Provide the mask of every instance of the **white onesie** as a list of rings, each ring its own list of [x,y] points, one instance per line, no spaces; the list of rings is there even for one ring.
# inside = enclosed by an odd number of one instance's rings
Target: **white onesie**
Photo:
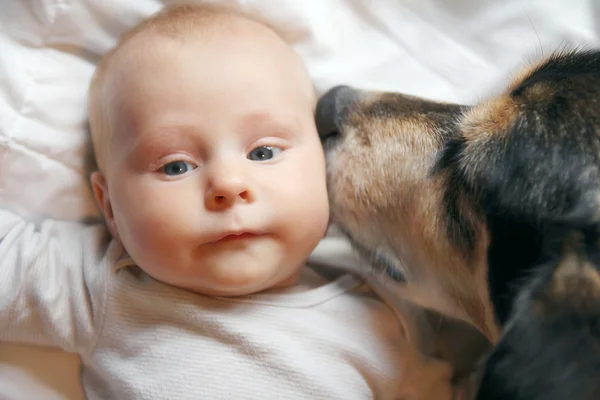
[[[379,299],[367,284],[353,275],[344,273],[327,281],[308,267],[300,288],[234,298],[207,297],[161,283],[146,274],[129,260],[121,257],[124,251],[116,241],[108,242],[105,226],[48,221],[36,226],[7,211],[0,211],[0,340],[14,341],[54,346],[80,354],[82,361],[82,384],[88,399],[382,399],[420,399],[443,400],[451,398],[451,368],[445,363],[423,357],[406,338],[402,322],[388,305]]]

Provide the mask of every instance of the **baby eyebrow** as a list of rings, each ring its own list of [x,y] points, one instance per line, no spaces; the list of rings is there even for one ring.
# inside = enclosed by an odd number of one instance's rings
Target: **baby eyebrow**
[[[125,144],[124,155],[134,165],[140,165],[153,164],[159,159],[168,155],[171,153],[183,151],[192,155],[200,155],[202,145],[199,142],[199,138],[197,129],[188,125],[169,125],[137,135],[129,144]]]
[[[254,128],[260,128],[285,132],[298,130],[300,126],[300,122],[298,118],[292,116],[283,118],[281,117],[274,117],[269,111],[262,111],[260,112],[255,112],[247,115],[241,118],[238,123],[237,129],[241,131]]]
[[[176,125],[169,125],[163,126],[148,132],[142,132],[136,139],[132,147],[135,150],[139,148],[165,148],[178,147],[195,144],[198,142],[199,134],[197,128],[191,125],[183,124],[178,124]]]

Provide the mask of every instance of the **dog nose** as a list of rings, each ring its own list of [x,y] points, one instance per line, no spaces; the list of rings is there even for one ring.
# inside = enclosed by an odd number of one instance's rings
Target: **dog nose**
[[[348,86],[339,85],[326,92],[319,100],[316,107],[316,123],[318,132],[322,140],[341,133],[341,123],[348,109],[358,98],[358,91]]]

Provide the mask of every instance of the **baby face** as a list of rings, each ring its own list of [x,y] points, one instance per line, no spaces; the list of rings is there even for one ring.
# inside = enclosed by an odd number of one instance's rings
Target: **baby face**
[[[310,81],[300,60],[286,44],[272,32],[252,22],[243,22],[222,33],[203,38],[170,39],[156,36],[137,39],[126,45],[139,46],[136,56],[119,66],[113,82],[116,97],[110,105],[113,116],[114,133],[110,143],[110,155],[104,177],[104,209],[109,226],[138,265],[151,276],[166,283],[209,295],[242,295],[293,283],[304,261],[325,233],[329,217],[323,152],[313,121],[314,98]]]

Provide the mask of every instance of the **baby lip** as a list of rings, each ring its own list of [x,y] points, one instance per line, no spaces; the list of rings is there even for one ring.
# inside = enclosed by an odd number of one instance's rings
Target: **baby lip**
[[[219,236],[216,240],[212,241],[214,243],[225,241],[238,240],[247,239],[258,236],[259,234],[258,232],[248,231],[234,231],[232,232],[227,232]]]

